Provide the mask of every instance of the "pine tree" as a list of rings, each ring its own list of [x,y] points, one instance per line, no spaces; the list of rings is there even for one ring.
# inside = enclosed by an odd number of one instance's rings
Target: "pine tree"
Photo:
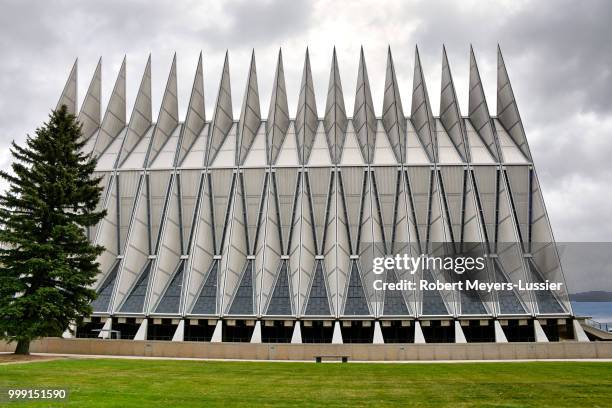
[[[0,177],[9,183],[7,190],[0,194],[0,338],[17,342],[15,354],[28,354],[30,342],[36,338],[61,335],[72,322],[92,312],[89,303],[97,296],[92,287],[99,268],[96,258],[103,251],[103,247],[91,245],[86,234],[87,228],[95,225],[105,216],[105,211],[97,211],[97,205],[101,194],[100,179],[92,177],[97,161],[81,151],[85,143],[81,138],[81,127],[74,116],[63,106],[50,114],[48,122],[36,130],[34,137],[28,136],[23,148],[13,141],[11,151],[13,157],[12,174],[0,170]]]

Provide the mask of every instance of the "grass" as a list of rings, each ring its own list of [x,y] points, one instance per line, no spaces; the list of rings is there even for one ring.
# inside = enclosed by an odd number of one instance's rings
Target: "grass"
[[[424,364],[325,364],[301,363],[236,362],[106,359],[62,359],[58,360],[0,365],[0,386],[4,391],[10,387],[64,388],[69,391],[69,400],[52,406],[104,407],[163,406],[173,407],[192,406],[289,406],[293,407],[322,406],[366,406],[469,407],[474,406],[497,407],[562,407],[612,406],[612,363],[566,362]],[[47,402],[9,404],[19,406],[50,406]]]

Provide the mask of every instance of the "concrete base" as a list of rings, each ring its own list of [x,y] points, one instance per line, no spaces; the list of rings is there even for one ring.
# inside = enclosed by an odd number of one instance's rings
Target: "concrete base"
[[[76,324],[73,322],[69,324],[69,328],[62,334],[62,338],[69,339],[74,337],[76,333]]]
[[[575,335],[575,339],[578,341],[584,342],[588,342],[590,341],[578,320],[575,319],[571,322],[573,322],[573,327]]]
[[[426,342],[421,327],[419,320],[414,322],[415,326],[415,330],[414,341],[417,344],[425,344]]]
[[[502,327],[499,321],[495,320],[494,322],[495,338],[496,343],[506,343],[508,342]]]
[[[180,320],[180,321],[175,332],[173,336],[172,341],[177,342],[183,341],[184,339],[184,328],[185,320]]]
[[[534,322],[535,341],[539,343],[545,343],[549,342],[549,341],[546,335],[541,326],[540,322],[536,319]]]
[[[110,338],[111,333],[110,332],[112,328],[112,320],[111,318],[107,318],[99,334],[98,335],[99,338],[105,339]]]
[[[223,324],[222,320],[218,320],[216,323],[215,329],[212,336],[211,341],[211,343],[221,343],[222,341],[222,328]]]
[[[261,322],[258,319],[255,324],[254,330],[250,341],[251,343],[255,343],[257,344],[262,342]]]
[[[137,332],[134,338],[134,340],[145,340],[147,339],[148,319],[145,318],[141,323]],[[110,320],[108,318],[107,322]]]
[[[467,343],[467,341],[463,332],[461,325],[459,321],[455,321],[454,323],[455,331],[455,343]]]
[[[273,344],[227,343],[152,341],[77,339],[47,338],[31,342],[31,353],[47,353],[100,355],[221,359],[274,360],[312,361],[316,355],[347,355],[350,361],[387,361],[482,360],[576,359],[612,359],[612,342],[579,342],[575,341],[540,343],[485,343],[389,344],[299,344],[279,343]],[[0,341],[0,351],[13,352],[16,343],[8,344]]]
[[[376,344],[385,344],[384,339],[380,325],[380,321],[375,321],[374,324],[374,328],[373,343]]]
[[[340,324],[337,320],[334,324],[334,329],[332,339],[332,344],[343,344],[343,340],[341,331]]]
[[[293,344],[301,344],[302,342],[301,329],[301,323],[300,321],[296,321],[294,325],[294,328],[291,340],[292,345]]]

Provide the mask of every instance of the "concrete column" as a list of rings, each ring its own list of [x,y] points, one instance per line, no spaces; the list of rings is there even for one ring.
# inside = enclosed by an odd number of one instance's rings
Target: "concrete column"
[[[147,338],[148,319],[144,318],[134,338],[134,340],[146,340]]]
[[[174,334],[172,340],[174,342],[180,342],[184,341],[184,328],[185,320],[180,320],[180,321]]]
[[[339,321],[334,322],[334,328],[332,340],[332,344],[343,344],[343,342],[341,330]]]
[[[98,335],[99,338],[106,339],[110,338],[110,331],[112,328],[112,318],[108,317],[105,322],[101,330]]]
[[[415,320],[414,322],[415,326],[415,328],[414,343],[419,344],[425,344],[426,342],[421,327],[420,322]]]
[[[260,343],[262,342],[261,325],[261,321],[257,320],[259,321],[256,321],[254,330],[251,339],[250,343]]]
[[[294,328],[291,340],[292,345],[293,344],[301,344],[302,342],[301,329],[301,322],[299,321],[295,321]]]
[[[494,320],[495,340],[496,343],[507,343],[508,341],[506,337],[502,327],[499,321],[498,320]]]
[[[540,323],[538,319],[534,319],[534,323],[535,341],[538,342],[549,342],[549,341],[545,333],[542,328]]]
[[[62,339],[63,338],[67,339],[74,338],[76,334],[76,326],[75,322],[71,322],[66,330],[62,335]]]
[[[467,343],[467,341],[463,332],[461,325],[459,321],[455,321],[454,323],[455,333],[455,343]]]
[[[578,320],[574,319],[572,321],[575,335],[575,339],[578,341],[585,342],[589,342],[590,341],[588,337],[584,331],[581,325]]]
[[[211,339],[211,343],[218,343],[222,342],[222,321],[220,318],[217,322]]]
[[[374,324],[374,330],[373,343],[376,344],[384,344],[384,339],[380,325],[380,321],[375,321]]]

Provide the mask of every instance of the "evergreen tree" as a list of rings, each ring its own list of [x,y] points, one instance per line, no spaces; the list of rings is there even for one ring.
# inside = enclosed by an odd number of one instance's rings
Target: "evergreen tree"
[[[74,116],[63,106],[51,114],[48,122],[36,130],[35,137],[28,136],[24,147],[12,142],[11,152],[13,157],[12,174],[0,170],[0,177],[8,182],[8,189],[0,195],[0,338],[17,342],[16,354],[28,354],[30,342],[38,337],[59,336],[68,328],[70,323],[91,312],[90,302],[97,296],[91,288],[99,268],[96,258],[104,248],[90,244],[86,232],[87,228],[95,225],[105,216],[105,211],[97,211],[97,205],[101,194],[100,179],[92,177],[97,161],[81,151],[85,143],[81,138],[81,127]]]

